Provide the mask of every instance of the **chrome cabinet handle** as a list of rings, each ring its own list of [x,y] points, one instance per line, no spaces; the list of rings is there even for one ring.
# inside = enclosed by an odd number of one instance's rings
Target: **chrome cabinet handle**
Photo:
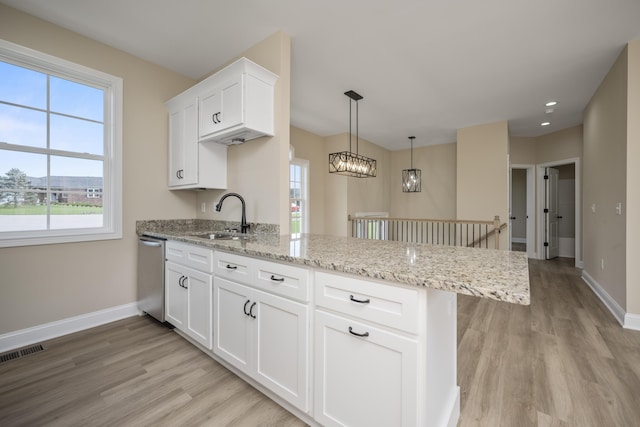
[[[353,331],[352,327],[349,327],[348,330],[350,334],[360,337],[367,337],[369,336],[369,332],[359,333]]]
[[[367,299],[363,300],[357,299],[352,295],[350,295],[350,301],[362,304],[366,304],[370,303],[370,299]]]
[[[278,278],[273,275],[271,275],[270,280],[278,282],[284,282],[285,279],[283,277],[279,278]]]

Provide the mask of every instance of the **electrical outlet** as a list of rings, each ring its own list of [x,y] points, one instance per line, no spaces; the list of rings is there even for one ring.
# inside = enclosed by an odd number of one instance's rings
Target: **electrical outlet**
[[[602,258],[601,261],[601,269],[603,270],[605,269],[604,258]]]
[[[597,212],[596,211],[596,205],[595,203],[591,205],[592,214],[593,213]]]
[[[620,202],[618,202],[616,206],[616,213],[617,215],[621,215],[622,213],[622,203]]]
[[[201,204],[201,211],[202,213],[206,213],[206,204],[207,203],[203,202]]]

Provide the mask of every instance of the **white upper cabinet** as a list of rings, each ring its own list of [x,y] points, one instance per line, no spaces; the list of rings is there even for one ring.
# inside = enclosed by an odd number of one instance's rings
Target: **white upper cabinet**
[[[168,101],[166,105],[169,112],[169,157],[168,184],[170,189],[227,189],[227,145],[236,144],[255,138],[274,135],[274,87],[278,76],[245,58],[241,58],[223,69]]]
[[[203,188],[220,189],[227,189],[227,147],[219,144],[199,144],[198,137],[198,99],[192,88],[168,101],[166,105],[169,112],[168,173],[168,185],[170,189],[199,189]]]
[[[197,85],[202,88],[198,95],[199,101],[199,142],[212,141],[227,144],[237,144],[255,138],[274,135],[274,86],[278,76],[245,58],[241,58]]]

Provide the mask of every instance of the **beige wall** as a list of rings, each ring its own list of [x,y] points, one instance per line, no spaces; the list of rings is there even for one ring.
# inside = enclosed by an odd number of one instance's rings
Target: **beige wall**
[[[228,188],[224,190],[209,190],[197,193],[197,207],[205,202],[206,212],[202,214],[201,209],[197,209],[197,218],[239,221],[241,216],[241,204],[233,199],[226,201],[222,211],[218,213],[214,211],[213,207],[225,192],[235,192],[243,196],[246,202],[247,221],[280,225],[281,234],[289,234],[288,172],[288,158],[290,123],[290,37],[282,32],[278,32],[228,62],[244,56],[275,73],[279,76],[276,83],[274,102],[275,136],[255,139],[228,148],[227,170]]]
[[[456,213],[457,219],[470,220],[483,219],[492,220],[495,215],[499,215],[502,223],[508,223],[509,136],[507,121],[470,127],[457,130],[457,170]],[[501,232],[500,243],[500,249],[508,249],[508,228]]]
[[[535,138],[536,142],[536,163],[545,163],[574,158],[582,158],[583,131],[582,126],[576,126]]]
[[[348,228],[347,217],[349,213],[347,199],[348,180],[354,178],[328,173],[328,157],[329,153],[337,152],[346,150],[345,141],[348,137],[347,133],[336,135],[325,138],[325,157],[327,160],[327,172],[324,178],[325,182],[325,203],[324,207],[325,227],[325,234],[340,236],[346,236],[348,232]]]
[[[640,314],[640,187],[640,58],[640,40],[629,42],[628,49],[627,126],[627,151],[626,204],[624,208],[626,216],[626,257],[627,311],[636,315]]]
[[[584,143],[583,148],[584,160],[583,191],[584,269],[621,307],[626,308],[626,239],[625,235],[626,209],[621,216],[615,214],[615,203],[626,201],[627,159],[626,155],[627,143],[627,49],[625,49],[613,66],[588,104],[584,113]],[[601,269],[601,260],[604,260],[605,269]],[[592,213],[592,204],[596,210]]]
[[[377,163],[377,176],[372,178],[352,178],[348,179],[347,190],[347,206],[348,214],[354,214],[360,212],[389,212],[390,196],[390,151],[371,143],[366,140],[360,139],[359,144],[359,154],[376,159]],[[348,137],[345,135],[343,141],[346,142]]]
[[[193,84],[192,80],[13,9],[0,4],[0,38],[123,78],[124,84],[123,163],[123,238],[118,240],[9,248],[0,249],[0,334],[22,329],[136,301],[136,248],[135,221],[142,219],[190,218],[194,216],[195,196],[194,192],[171,192],[167,190],[167,115],[164,105],[165,101]]]
[[[304,159],[309,162],[309,202],[309,233],[323,234],[325,230],[325,179],[328,174],[328,157],[325,150],[324,138],[295,127],[291,127],[291,143],[295,150],[295,158]]]
[[[422,182],[421,193],[403,193],[401,184],[402,170],[410,168],[411,161],[410,150],[391,151],[390,188],[391,199],[390,216],[402,218],[451,219],[456,218],[456,143],[450,143],[417,148],[413,149],[413,167],[421,170]]]

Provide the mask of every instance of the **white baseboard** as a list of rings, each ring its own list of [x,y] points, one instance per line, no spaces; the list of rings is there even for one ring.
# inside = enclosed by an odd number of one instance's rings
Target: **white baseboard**
[[[447,427],[456,427],[458,423],[460,416],[460,387],[456,385],[455,388],[455,397],[453,403],[449,412],[449,418],[447,423]]]
[[[0,352],[3,352],[51,339],[119,320],[136,315],[141,314],[137,306],[137,302],[127,304],[102,310],[33,327],[0,335]]]
[[[632,314],[627,314],[624,310],[604,289],[589,273],[583,270],[582,274],[582,278],[609,310],[622,327],[629,329],[636,329],[640,330],[640,316]],[[629,322],[625,321],[627,317],[633,317],[634,319],[629,319]]]
[[[624,328],[629,329],[635,330],[639,330],[640,332],[640,315],[636,314],[632,314],[626,313],[624,319]]]

